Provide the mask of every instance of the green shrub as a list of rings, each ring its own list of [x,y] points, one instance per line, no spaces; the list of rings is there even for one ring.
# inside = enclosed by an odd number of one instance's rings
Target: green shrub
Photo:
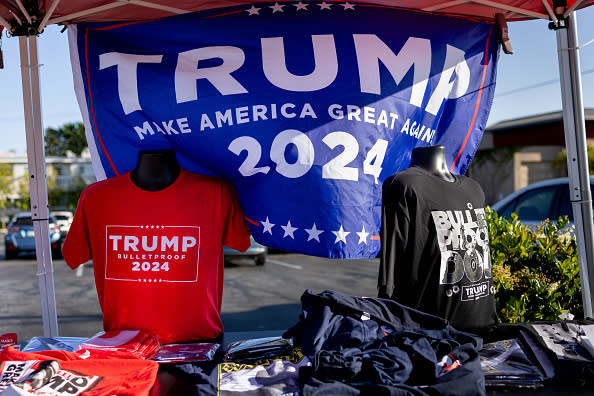
[[[569,312],[577,318],[583,318],[580,280],[575,237],[571,232],[566,215],[555,222],[546,221],[534,228],[521,224],[514,213],[510,220],[498,216],[496,212],[487,209],[486,216],[488,222],[496,305],[500,321],[506,323],[530,322],[540,320],[558,320],[563,312]]]

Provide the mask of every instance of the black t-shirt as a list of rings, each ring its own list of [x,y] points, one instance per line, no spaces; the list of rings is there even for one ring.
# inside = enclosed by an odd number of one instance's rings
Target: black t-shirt
[[[487,224],[484,209],[485,203],[484,192],[478,183],[468,177],[455,175],[455,182],[449,182],[418,167],[411,167],[390,177],[383,183],[381,239],[382,247],[378,285],[378,297],[391,298],[407,306],[448,319],[454,327],[464,330],[479,329],[497,323]]]

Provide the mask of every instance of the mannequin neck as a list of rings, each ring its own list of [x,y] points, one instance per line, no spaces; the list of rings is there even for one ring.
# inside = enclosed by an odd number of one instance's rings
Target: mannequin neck
[[[455,177],[449,171],[445,158],[445,150],[444,146],[429,146],[425,147],[418,147],[413,149],[410,166],[414,166],[422,168],[430,173],[443,179],[444,180],[451,182],[455,181]]]
[[[131,178],[133,183],[140,188],[147,191],[159,191],[169,186],[176,180],[180,173],[181,169],[177,161],[176,155],[174,150],[141,150],[138,155],[138,160],[136,168],[131,173]]]

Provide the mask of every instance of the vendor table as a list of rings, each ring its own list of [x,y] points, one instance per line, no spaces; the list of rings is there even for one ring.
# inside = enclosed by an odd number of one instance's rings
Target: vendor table
[[[594,393],[594,389],[575,388],[575,384],[566,384],[562,385],[550,383],[546,383],[543,388],[535,389],[514,389],[510,388],[503,390],[495,390],[487,388],[487,395],[492,396],[530,396],[534,395],[543,396],[564,396],[568,395],[583,396],[592,396]],[[185,383],[179,378],[171,374],[165,369],[160,369],[157,381],[151,392],[151,396],[172,395],[182,395],[185,391]],[[266,330],[262,331],[253,331],[231,332],[224,333],[221,343],[221,348],[226,348],[230,343],[242,340],[269,337],[281,336],[285,330]]]

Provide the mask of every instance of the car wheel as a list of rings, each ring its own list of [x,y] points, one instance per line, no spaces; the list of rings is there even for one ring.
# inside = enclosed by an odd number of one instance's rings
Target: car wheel
[[[260,255],[255,258],[255,263],[257,266],[261,266],[265,264],[266,260],[266,255]]]
[[[7,260],[11,260],[16,258],[18,254],[19,253],[15,250],[9,250],[7,245],[6,247],[5,245],[5,259]]]
[[[59,248],[53,248],[52,251],[52,259],[61,259],[62,257],[61,249]]]

